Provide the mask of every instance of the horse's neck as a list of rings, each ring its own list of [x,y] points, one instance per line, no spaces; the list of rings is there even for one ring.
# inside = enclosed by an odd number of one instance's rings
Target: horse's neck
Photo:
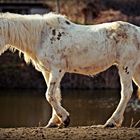
[[[4,22],[1,22],[2,26],[1,24],[2,31],[1,29],[1,36],[0,40],[2,43],[1,44],[5,46],[4,50],[5,49],[9,48],[9,46],[18,50],[22,52],[27,54],[31,54],[35,52],[35,50],[36,52],[35,47],[36,42],[37,44],[38,38],[35,33],[36,33],[33,29],[33,27],[30,27],[30,23],[26,22],[18,21],[18,19],[17,18],[17,22],[10,21],[10,19]],[[2,37],[3,41],[3,43],[1,40]]]
[[[0,55],[6,51],[8,49],[12,50],[12,51],[16,49],[17,50],[23,53],[24,55],[25,61],[28,63],[30,61],[31,57],[30,55],[30,58],[28,54],[32,55],[34,50],[33,49],[31,53],[31,49],[28,47],[31,47],[32,44],[30,42],[30,46],[27,40],[27,39],[30,38],[29,34],[27,38],[27,36],[25,36],[24,32],[20,32],[17,25],[17,28],[16,25],[13,24],[13,27],[11,23],[0,21]]]
[[[34,61],[36,61],[37,57],[38,47],[41,42],[40,42],[42,34],[42,30],[44,29],[45,22],[39,20],[35,20],[31,21],[30,20],[26,20],[26,18],[21,20],[19,20],[19,18],[12,20],[14,19],[6,18],[4,20],[0,18],[0,53],[2,53],[9,48],[14,48],[18,50],[23,53],[24,53],[25,61],[28,62],[30,58],[31,59]]]
[[[26,32],[24,28],[22,27],[22,23],[21,25],[19,24],[14,23],[13,26],[10,22],[8,23],[9,25],[7,29],[5,29],[5,33],[4,35],[6,39],[6,44],[10,44],[10,45],[14,46],[20,50],[24,51],[28,48],[25,47],[29,47],[29,38],[32,37],[28,34],[26,34]],[[31,43],[30,44],[31,46]]]

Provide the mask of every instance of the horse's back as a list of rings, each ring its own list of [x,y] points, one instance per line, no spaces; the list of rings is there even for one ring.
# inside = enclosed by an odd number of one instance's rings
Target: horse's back
[[[70,44],[68,44],[68,50],[70,50],[67,55],[69,62],[71,68],[75,68],[75,71],[79,72],[79,68],[80,69],[84,71],[88,71],[89,68],[90,70],[90,74],[92,70],[99,71],[102,69],[104,70],[121,59],[125,55],[131,54],[134,55],[140,45],[140,42],[138,36],[140,32],[139,31],[139,27],[136,26],[126,22],[120,21],[116,21],[118,22],[107,23],[96,25],[91,26],[77,25],[71,29],[70,33],[72,34],[72,39]],[[135,47],[134,45],[135,42]]]

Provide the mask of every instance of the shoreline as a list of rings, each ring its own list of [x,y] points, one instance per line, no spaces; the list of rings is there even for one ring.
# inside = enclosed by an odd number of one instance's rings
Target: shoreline
[[[15,128],[0,128],[0,139],[9,140],[7,139],[26,140],[40,140],[44,139],[51,140],[100,140],[104,139],[109,140],[115,139],[128,140],[140,140],[140,128],[129,128],[125,127],[117,128],[92,128],[89,126],[81,127],[72,127],[59,129],[57,128],[51,128],[37,127],[25,128],[27,127]]]

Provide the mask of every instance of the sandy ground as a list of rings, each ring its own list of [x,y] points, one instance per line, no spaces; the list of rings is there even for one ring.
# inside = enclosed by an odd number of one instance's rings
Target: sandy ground
[[[35,128],[5,128],[7,129],[1,128],[0,131],[0,139],[3,140],[17,140],[15,139],[25,140],[29,139],[34,140],[39,140],[43,139],[52,140],[102,140],[100,139],[109,140],[114,140],[118,139],[125,140],[140,140],[140,128],[111,128],[106,129],[100,128],[82,127],[73,127],[60,129],[56,128],[47,128],[37,127]]]

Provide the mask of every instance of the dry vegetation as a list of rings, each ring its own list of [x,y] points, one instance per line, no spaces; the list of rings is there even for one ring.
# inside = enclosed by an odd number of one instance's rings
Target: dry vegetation
[[[118,20],[127,21],[137,25],[140,25],[140,11],[139,6],[140,8],[140,4],[139,0],[60,0],[60,4],[61,14],[63,14],[75,22],[85,24],[95,24],[105,22],[115,21]],[[52,8],[55,12],[55,6],[54,1],[49,1],[48,3]]]
[[[96,128],[86,127],[77,127],[73,128],[69,127],[71,128],[58,129],[36,128],[16,128],[4,129],[0,129],[0,139],[5,140],[44,140],[42,139],[51,140],[118,140],[116,139],[123,140],[140,140],[140,129],[132,128],[123,128],[117,129],[119,128],[107,129]]]

